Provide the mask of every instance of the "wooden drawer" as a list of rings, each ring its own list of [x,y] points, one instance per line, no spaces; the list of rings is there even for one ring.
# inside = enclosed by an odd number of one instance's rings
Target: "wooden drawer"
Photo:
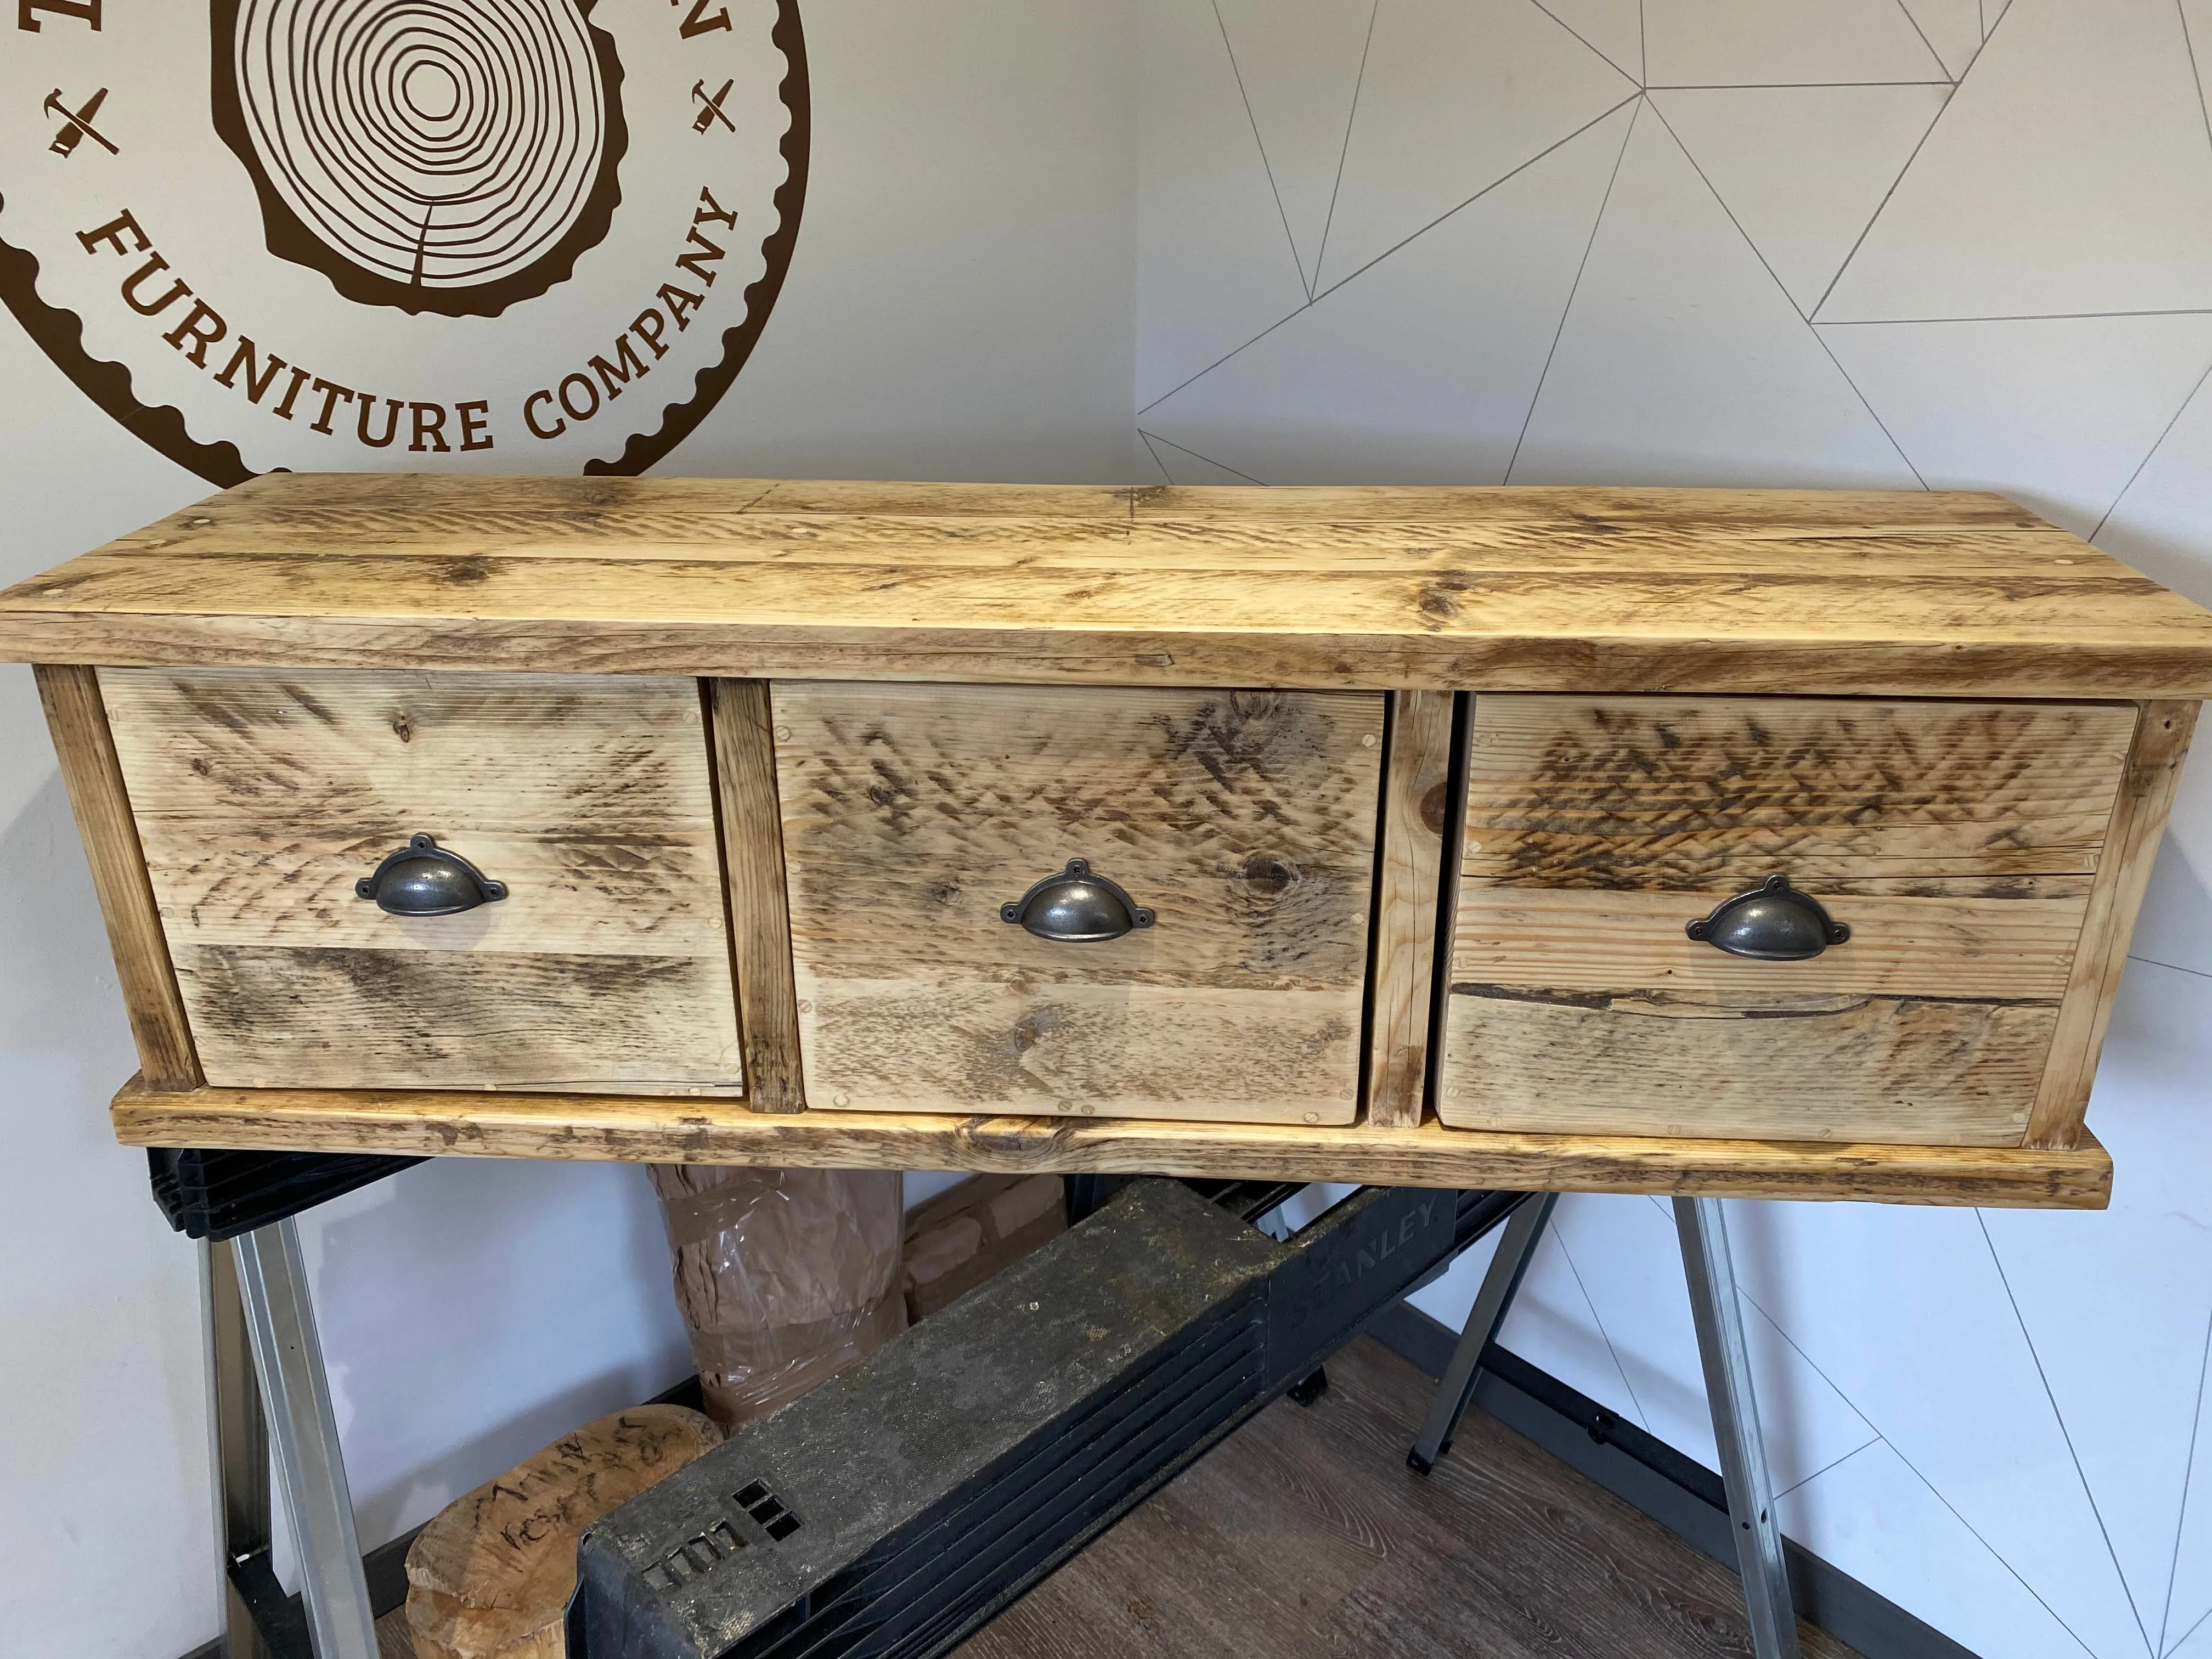
[[[1450,1127],[1589,1133],[2015,1146],[2023,1141],[2053,1049],[2138,713],[2134,705],[1534,695],[1476,697],[1437,1111]],[[1819,901],[1850,936],[1808,960],[1746,960],[1688,937],[1686,925],[1778,873]]]
[[[773,690],[774,730],[807,1107],[1345,1124],[1356,1111],[1384,703],[1379,694],[779,683]],[[1045,939],[1002,919],[1000,908],[1079,857],[1157,915],[1156,923],[1099,944]]]
[[[696,680],[496,674],[107,669],[100,683],[195,1046],[209,1083],[246,1086],[559,1088],[729,1095],[743,1090],[713,790]],[[402,917],[359,896],[356,883],[416,834],[426,834],[507,887],[507,896],[457,915]]]

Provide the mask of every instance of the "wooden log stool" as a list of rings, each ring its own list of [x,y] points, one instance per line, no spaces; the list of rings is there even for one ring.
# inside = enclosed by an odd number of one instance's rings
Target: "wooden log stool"
[[[678,1406],[644,1406],[591,1421],[448,1505],[422,1529],[408,1553],[406,1615],[417,1659],[562,1659],[567,1650],[562,1621],[576,1580],[577,1540],[593,1522],[721,1442],[721,1431],[707,1416]]]

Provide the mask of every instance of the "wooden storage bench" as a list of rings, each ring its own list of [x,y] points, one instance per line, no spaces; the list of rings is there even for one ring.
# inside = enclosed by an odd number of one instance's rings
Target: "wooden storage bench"
[[[2003,1204],[2100,1205],[2112,1165],[2082,1120],[2112,999],[2212,659],[2212,616],[1995,495],[1601,489],[1203,489],[270,475],[0,594],[0,653],[34,663],[109,927],[143,1063],[113,1112],[132,1144],[1188,1175]]]

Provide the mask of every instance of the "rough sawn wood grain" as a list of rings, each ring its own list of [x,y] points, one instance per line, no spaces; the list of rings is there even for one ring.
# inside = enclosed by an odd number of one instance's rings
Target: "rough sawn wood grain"
[[[270,1086],[586,1087],[671,1092],[739,1092],[742,1073],[703,716],[692,680],[201,670],[106,670],[100,677],[149,870],[203,1066],[211,1082]],[[453,916],[396,917],[356,895],[356,883],[416,833],[426,833],[509,888],[506,898]]]
[[[2071,1148],[2037,1149],[1460,1131],[1430,1121],[1412,1128],[1239,1123],[814,1110],[783,1116],[748,1112],[738,1102],[409,1091],[149,1090],[133,1080],[113,1100],[112,1122],[125,1144],[850,1168],[968,1170],[998,1172],[1119,1173],[1547,1191],[1595,1191],[2101,1209],[2111,1200],[2112,1160],[2089,1133]]]
[[[41,665],[36,671],[38,688],[95,886],[144,1079],[159,1087],[191,1088],[203,1079],[173,965],[97,677],[90,668]]]
[[[2017,1146],[2027,1133],[2057,1032],[2137,717],[2131,705],[1484,696],[1474,705],[1439,1114],[1448,1125],[1477,1129]],[[1806,962],[1747,961],[1686,938],[1686,924],[1775,874],[1784,874],[1851,929],[1850,939]]]
[[[272,474],[0,593],[0,655],[46,662],[357,666],[1352,689],[1741,692],[2187,698],[2212,694],[2212,615],[1999,497],[1983,494],[1615,489],[1218,489],[686,480],[341,477]]]
[[[768,685],[759,681],[716,680],[707,683],[713,729],[716,786],[721,812],[721,841],[739,1000],[747,1099],[756,1111],[801,1111],[805,1105]]]
[[[576,1544],[582,1532],[605,1515],[720,1443],[722,1433],[706,1416],[682,1407],[648,1404],[592,1420],[447,1506],[423,1528],[408,1550],[406,1619],[416,1659],[565,1659],[562,1618],[576,1583]]]
[[[1413,691],[1397,694],[1392,702],[1378,860],[1366,1104],[1367,1121],[1380,1127],[1417,1125],[1425,1109],[1433,1019],[1434,969],[1445,848],[1455,698],[1442,693]]]
[[[772,695],[796,982],[809,1109],[1037,1112],[1208,1121],[1346,1123],[1356,1108],[1383,720],[1381,697],[1353,694],[778,683]],[[1156,924],[1101,943],[1047,941],[1002,920],[1001,907],[1079,857],[1156,914]]]

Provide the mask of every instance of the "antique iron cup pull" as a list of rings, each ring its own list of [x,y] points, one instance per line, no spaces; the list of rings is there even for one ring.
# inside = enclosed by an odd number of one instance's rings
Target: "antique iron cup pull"
[[[1155,924],[1154,911],[1137,905],[1117,884],[1092,872],[1085,860],[1071,859],[1063,871],[1039,880],[1019,900],[1002,904],[1000,913],[1004,922],[1019,925],[1040,938],[1060,942],[1103,942]]]
[[[1817,957],[1831,945],[1844,944],[1851,936],[1849,926],[1834,921],[1815,898],[1792,888],[1786,875],[1776,874],[1759,885],[1723,901],[1708,916],[1686,924],[1687,936],[1734,956],[1765,961],[1796,961]]]
[[[404,847],[386,856],[373,874],[356,882],[357,896],[375,902],[386,913],[407,916],[433,916],[459,914],[507,896],[506,884],[484,877],[466,859],[439,847],[428,834],[416,834]]]

